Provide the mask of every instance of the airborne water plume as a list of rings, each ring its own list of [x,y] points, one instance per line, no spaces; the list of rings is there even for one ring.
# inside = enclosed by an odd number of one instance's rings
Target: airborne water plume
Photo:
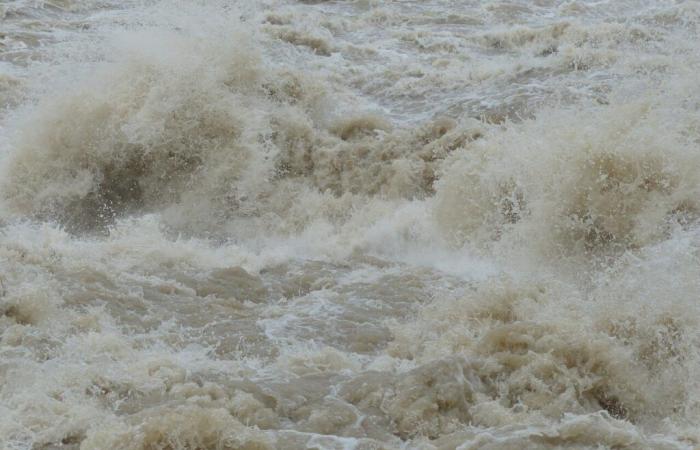
[[[306,2],[56,1],[28,2],[17,0],[0,7],[0,449],[501,449],[580,448],[691,449],[700,445],[700,305],[700,103],[693,97],[700,87],[698,40],[700,10],[694,2],[623,1]]]

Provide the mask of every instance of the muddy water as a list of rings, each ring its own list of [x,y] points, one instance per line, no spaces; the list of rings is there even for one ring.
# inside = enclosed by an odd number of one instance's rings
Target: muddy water
[[[504,449],[577,448],[691,449],[700,445],[699,410],[700,167],[698,5],[690,1],[329,1],[325,2],[19,1],[0,3],[0,443],[2,449]]]

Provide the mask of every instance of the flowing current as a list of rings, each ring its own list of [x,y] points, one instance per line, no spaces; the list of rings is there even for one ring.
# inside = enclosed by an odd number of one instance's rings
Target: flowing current
[[[700,3],[690,0],[406,0],[305,1],[283,0],[4,0],[0,2],[0,448],[4,450],[417,449],[700,449]]]

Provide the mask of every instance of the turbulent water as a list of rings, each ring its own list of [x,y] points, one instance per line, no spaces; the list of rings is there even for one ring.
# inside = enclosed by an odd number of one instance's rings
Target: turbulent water
[[[689,0],[424,0],[420,1],[168,0],[3,0],[0,4],[0,442],[2,450],[417,449],[700,449],[700,3]]]

